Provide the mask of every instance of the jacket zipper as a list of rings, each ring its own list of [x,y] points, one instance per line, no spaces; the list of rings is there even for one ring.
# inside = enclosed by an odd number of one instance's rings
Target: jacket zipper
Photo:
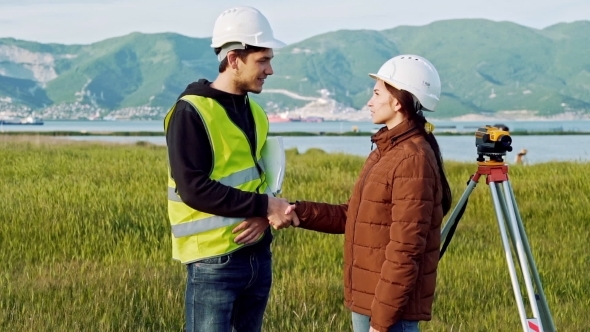
[[[252,147],[253,147],[248,136],[243,129],[234,122],[228,114],[228,117],[233,124],[243,133],[249,145],[250,149],[249,149],[254,163],[258,172],[259,177],[261,181],[261,184],[256,188],[256,192],[259,193],[260,186],[262,185],[262,170],[256,159],[255,153]],[[253,115],[254,127],[254,137],[255,141],[254,143],[256,144],[257,135],[256,128],[256,121]],[[234,111],[238,112],[234,97],[232,95],[232,100],[234,107]],[[244,102],[248,102],[247,97],[246,97]],[[226,112],[227,114],[227,109]]]
[[[248,143],[250,148],[250,152],[258,172],[261,179],[261,183],[262,185],[261,169],[256,160],[256,158],[252,148],[252,144],[249,139],[247,134],[245,132],[240,126],[235,123],[229,115],[227,110],[222,106],[229,120],[242,132]],[[266,230],[260,239],[253,243],[244,245],[240,248],[251,246],[258,243],[263,239],[266,234]],[[234,107],[234,111],[238,112],[235,101],[233,96],[231,96]],[[256,127],[253,129],[255,130],[254,137],[256,143],[257,136]],[[259,193],[260,184],[255,192]],[[253,116],[254,125],[256,126],[256,121]],[[234,250],[238,250],[239,248]]]
[[[365,173],[362,180],[361,184],[359,188],[360,190],[359,201],[357,207],[357,212],[355,218],[353,229],[353,237],[351,247],[351,257],[352,261],[349,270],[349,283],[351,286],[351,292],[352,290],[352,271],[354,259],[354,247],[356,232],[356,226],[358,218],[359,213],[359,209],[362,202],[362,197],[364,185],[367,177],[372,169],[377,163],[381,157],[381,153],[379,148],[377,145],[378,158],[370,167]]]

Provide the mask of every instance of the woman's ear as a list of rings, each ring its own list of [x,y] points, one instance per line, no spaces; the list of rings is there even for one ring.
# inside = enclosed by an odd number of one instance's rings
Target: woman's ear
[[[401,109],[401,104],[398,100],[398,99],[392,97],[392,104],[391,102],[392,107],[395,112],[399,112]]]

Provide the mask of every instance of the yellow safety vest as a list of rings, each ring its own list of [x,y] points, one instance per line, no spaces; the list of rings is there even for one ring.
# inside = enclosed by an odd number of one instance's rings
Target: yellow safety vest
[[[267,192],[267,184],[265,180],[263,166],[261,162],[261,150],[266,140],[269,128],[268,119],[263,109],[251,99],[250,104],[256,128],[256,142],[255,157],[252,153],[251,146],[246,135],[229,117],[225,109],[214,99],[193,95],[187,95],[179,98],[192,105],[203,122],[209,138],[213,154],[213,165],[210,178],[226,185],[245,191],[262,193]],[[168,168],[168,211],[172,232],[172,246],[173,258],[185,264],[206,258],[223,255],[234,251],[244,246],[234,242],[236,235],[231,232],[245,218],[232,218],[214,215],[193,209],[182,201],[176,190],[176,184]],[[175,109],[175,104],[167,114],[164,121],[164,128],[166,133],[170,119]]]

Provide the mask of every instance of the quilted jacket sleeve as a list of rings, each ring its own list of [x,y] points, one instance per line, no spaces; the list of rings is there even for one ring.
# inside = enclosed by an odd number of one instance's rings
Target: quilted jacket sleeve
[[[344,234],[346,221],[348,204],[343,204],[337,205],[325,203],[302,201],[297,204],[295,212],[296,212],[300,220],[300,225],[299,227],[324,233],[339,234]]]
[[[413,155],[403,160],[393,172],[392,187],[392,223],[390,229],[390,240],[385,253],[386,259],[381,268],[381,273],[371,308],[371,325],[379,331],[384,331],[401,319],[402,314],[410,296],[414,290],[419,270],[419,262],[424,251],[433,213],[437,177],[436,172],[423,155]]]

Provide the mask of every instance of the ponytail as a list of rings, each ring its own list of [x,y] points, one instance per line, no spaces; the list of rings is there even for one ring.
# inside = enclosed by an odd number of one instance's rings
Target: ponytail
[[[443,195],[442,200],[443,214],[446,215],[449,211],[451,207],[452,201],[452,195],[450,187],[445,173],[443,160],[439,145],[433,133],[431,132],[427,132],[425,128],[426,122],[427,122],[421,111],[413,112],[409,119],[410,121],[415,123],[417,127],[428,142],[436,157],[439,172],[442,186]]]

